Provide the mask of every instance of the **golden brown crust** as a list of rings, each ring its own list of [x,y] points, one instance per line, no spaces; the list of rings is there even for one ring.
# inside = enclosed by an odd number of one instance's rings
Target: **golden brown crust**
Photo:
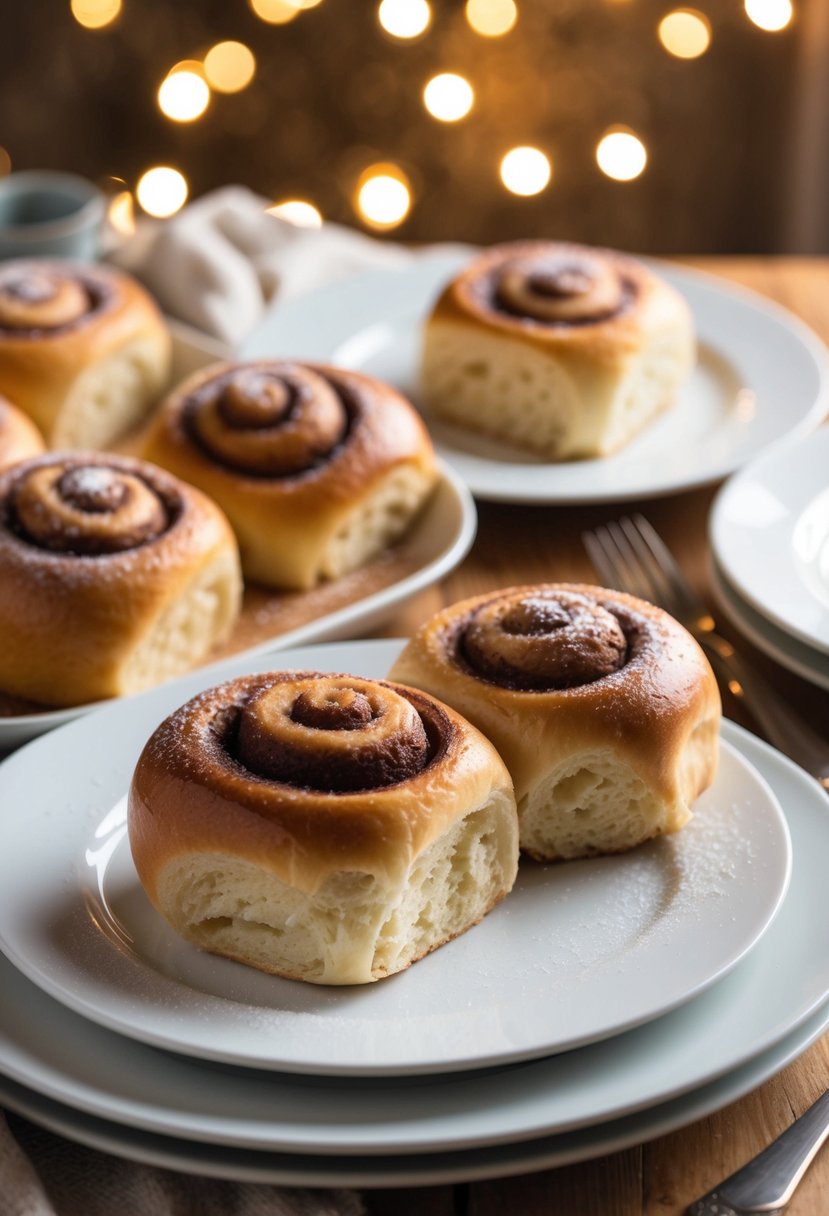
[[[37,424],[49,443],[57,441],[62,411],[85,372],[134,343],[142,342],[151,350],[146,359],[153,364],[151,392],[158,392],[169,371],[171,339],[158,307],[143,287],[128,275],[109,266],[57,261],[20,260],[5,263],[0,271],[0,389]],[[38,290],[28,293],[35,297],[27,303],[19,284],[54,285],[56,296],[37,299]],[[73,296],[66,311],[55,311],[55,299],[62,301],[67,289]],[[78,297],[84,306],[78,309]]]
[[[134,690],[123,686],[125,663],[167,605],[183,593],[199,571],[224,555],[237,564],[235,541],[225,517],[204,495],[151,465],[124,457],[75,452],[68,454],[52,453],[17,464],[0,475],[0,568],[4,592],[0,599],[0,688],[9,693],[47,704],[71,705]],[[78,497],[77,487],[61,504],[60,482],[65,476],[70,483],[83,470],[93,470],[92,479],[112,478],[137,487],[154,518],[148,531],[142,521],[136,533],[133,513],[119,509],[109,511]],[[99,543],[96,534],[111,520],[110,533]],[[85,514],[91,527],[89,534],[83,532]],[[41,498],[44,474],[49,487]],[[118,539],[118,530],[126,525],[128,531]]]
[[[511,791],[508,774],[491,744],[457,714],[421,692],[394,684],[315,672],[288,672],[242,677],[199,695],[162,723],[146,745],[135,771],[129,798],[130,842],[139,876],[152,901],[157,902],[157,882],[164,869],[180,855],[227,855],[254,864],[297,890],[314,894],[331,875],[352,872],[373,874],[386,880],[402,881],[414,859],[453,824],[484,802],[493,788]],[[257,696],[285,683],[291,693],[319,681],[337,691],[350,687],[373,698],[377,719],[385,702],[391,712],[400,700],[413,709],[428,738],[428,753],[414,763],[409,775],[377,787],[335,791],[314,789],[254,772],[239,761],[235,740],[240,716]],[[305,746],[321,758],[332,744],[325,736],[347,735],[346,750],[360,749],[362,730],[317,729],[307,728]],[[371,737],[365,742],[371,755],[364,770],[370,780],[379,740]],[[386,742],[397,728],[396,719],[390,730],[382,729]]]
[[[669,802],[678,799],[678,761],[693,731],[702,723],[718,724],[720,700],[716,680],[698,644],[682,626],[661,609],[623,593],[581,584],[538,584],[473,597],[443,610],[421,627],[392,667],[390,675],[441,698],[467,717],[493,741],[512,774],[519,802],[553,766],[553,758],[613,747],[649,787]],[[551,624],[546,633],[510,634],[509,642],[526,641],[529,665],[538,673],[547,661],[552,667],[530,687],[517,687],[515,675],[503,671],[503,654],[493,652],[493,666],[477,670],[465,642],[466,632],[495,605],[514,610],[518,604],[546,601],[552,606],[581,601],[594,608],[594,623],[583,626],[585,635],[580,663],[596,646],[597,636],[603,653],[610,634],[603,621],[609,616],[619,627],[626,643],[623,657],[611,636],[611,652],[619,657],[593,677],[583,670],[574,677],[566,650],[560,651],[562,626]],[[533,648],[544,652],[546,642],[549,653],[532,655]]]
[[[392,388],[364,375],[324,365],[261,360],[246,364],[218,363],[187,378],[168,399],[151,429],[142,454],[205,491],[224,508],[238,536],[247,577],[277,585],[308,587],[320,578],[313,568],[316,554],[322,552],[361,504],[366,504],[397,471],[412,470],[429,488],[436,477],[434,451],[424,424],[412,406]],[[238,380],[257,378],[302,386],[298,399],[318,391],[332,417],[321,423],[308,464],[303,464],[293,449],[286,457],[278,447],[284,437],[281,413],[276,409],[268,426],[264,406],[260,426],[242,417],[234,434],[224,440],[218,422],[200,423],[200,410],[217,412],[216,398],[233,392]],[[284,470],[270,475],[267,462],[289,461]],[[255,469],[257,439],[263,451],[261,472]],[[293,426],[297,410],[284,415]],[[300,552],[309,556],[300,567]],[[227,442],[227,454],[222,456],[222,443]]]
[[[46,448],[43,439],[33,422],[10,402],[0,396],[0,469],[43,452]]]

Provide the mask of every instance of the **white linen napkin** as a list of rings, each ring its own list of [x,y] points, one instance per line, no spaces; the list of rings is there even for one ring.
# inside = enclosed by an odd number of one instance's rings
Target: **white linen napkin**
[[[252,330],[267,308],[361,270],[405,267],[415,255],[401,246],[382,241],[330,222],[317,229],[301,228],[267,212],[268,201],[241,186],[229,186],[205,195],[166,222],[142,224],[135,237],[111,252],[109,259],[137,277],[149,288],[165,312],[234,347]]]
[[[4,1216],[133,1216],[182,1216],[187,1212],[203,1216],[366,1216],[362,1200],[352,1191],[277,1187],[263,1184],[240,1183],[190,1176],[148,1165],[139,1164],[69,1142],[63,1138],[15,1116],[0,1116],[0,1210]]]

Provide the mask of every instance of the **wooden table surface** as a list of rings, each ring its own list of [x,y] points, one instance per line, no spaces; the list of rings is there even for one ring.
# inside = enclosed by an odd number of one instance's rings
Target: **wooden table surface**
[[[371,1216],[448,1216],[462,1213],[471,1216],[630,1216],[677,1216],[693,1201],[763,1148],[829,1086],[829,1034],[783,1072],[737,1103],[680,1131],[632,1149],[573,1166],[517,1177],[458,1186],[365,1193]],[[706,524],[714,488],[654,501],[590,507],[534,507],[479,504],[479,532],[472,552],[456,572],[401,610],[384,631],[390,636],[407,634],[438,607],[474,593],[518,583],[556,580],[597,581],[580,541],[581,532],[629,510],[642,510],[660,531],[699,590],[710,600],[706,568]],[[829,261],[810,259],[708,259],[688,263],[753,288],[791,309],[813,327],[829,345]],[[808,711],[829,742],[829,695],[782,670],[741,642],[741,648],[773,679],[781,695]],[[805,1177],[787,1211],[792,1216],[818,1216],[829,1211],[829,1145]],[[739,719],[739,707],[726,704],[726,714]],[[724,628],[735,641],[740,636]]]

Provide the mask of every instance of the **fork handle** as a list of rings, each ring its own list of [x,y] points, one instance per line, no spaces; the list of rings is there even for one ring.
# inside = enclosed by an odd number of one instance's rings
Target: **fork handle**
[[[781,1135],[746,1165],[718,1185],[705,1199],[717,1201],[741,1212],[752,1213],[772,1212],[785,1206],[812,1160],[829,1134],[829,1091],[827,1091]],[[711,1206],[697,1210],[712,1211]],[[692,1213],[696,1205],[687,1210]]]
[[[814,776],[825,789],[829,792],[829,741],[821,737],[802,716],[782,701],[760,673],[745,663],[729,642],[716,633],[696,635],[708,656],[717,677],[741,702],[771,743]]]

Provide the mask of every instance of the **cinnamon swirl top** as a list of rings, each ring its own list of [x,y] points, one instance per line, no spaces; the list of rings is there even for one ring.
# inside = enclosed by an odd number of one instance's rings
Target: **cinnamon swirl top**
[[[0,335],[15,339],[42,338],[65,333],[86,323],[107,307],[113,295],[113,283],[106,273],[95,268],[75,265],[70,262],[28,261],[10,261],[0,268]]]
[[[454,732],[449,717],[433,702],[409,690],[353,676],[310,672],[281,672],[238,679],[211,691],[183,707],[172,730],[183,737],[191,760],[206,779],[239,779],[332,794],[344,794],[390,787],[422,774],[447,747]]]
[[[294,475],[314,466],[327,457],[344,440],[355,408],[347,392],[316,368],[288,362],[271,361],[266,363],[227,365],[197,383],[184,398],[182,418],[190,437],[220,464],[249,476],[276,477]]]
[[[541,691],[574,689],[614,675],[639,656],[647,633],[644,620],[608,594],[600,597],[564,587],[515,590],[477,604],[470,613],[452,626],[449,643],[457,662],[479,678],[516,690]]]
[[[614,251],[560,242],[522,241],[493,247],[478,256],[445,289],[435,309],[435,315],[474,318],[503,328],[551,339],[580,330],[590,331],[599,325],[625,323],[654,278],[643,264]]]
[[[69,455],[53,454],[16,465],[1,488],[4,526],[23,543],[37,550],[70,556],[100,557],[132,550],[163,536],[182,510],[182,500],[173,480],[141,462],[104,454],[74,453]]]

